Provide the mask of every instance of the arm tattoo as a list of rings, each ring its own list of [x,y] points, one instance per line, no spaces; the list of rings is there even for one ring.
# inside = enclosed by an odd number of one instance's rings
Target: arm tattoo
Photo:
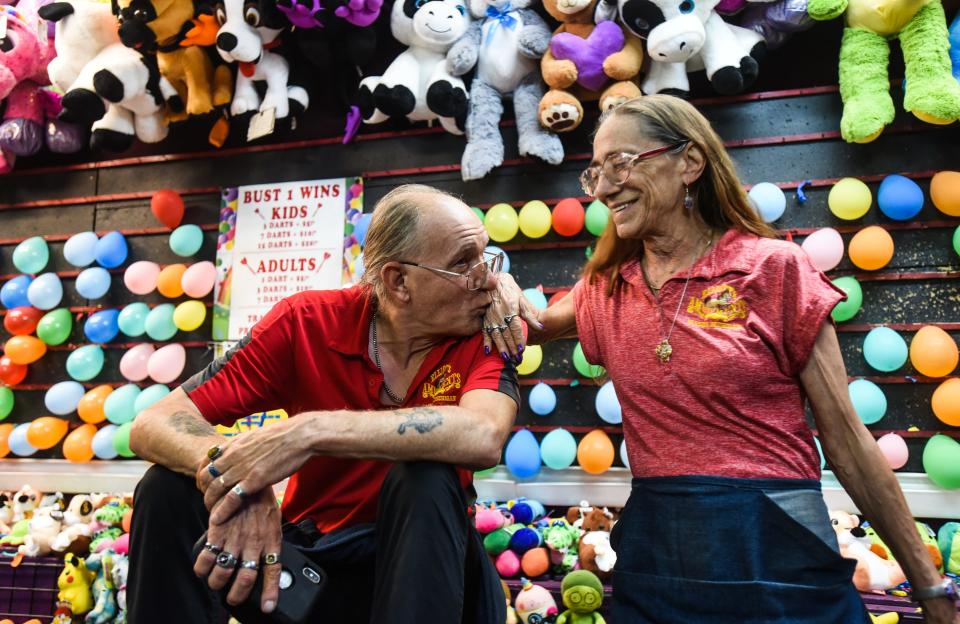
[[[399,435],[403,435],[408,427],[413,428],[419,433],[424,434],[441,425],[443,421],[441,414],[437,410],[426,407],[418,407],[412,409],[412,411],[406,414],[407,420],[399,425],[397,432]]]
[[[171,416],[171,426],[178,432],[197,437],[208,437],[212,435],[216,435],[216,429],[211,425],[205,421],[190,413],[185,411],[178,411]]]

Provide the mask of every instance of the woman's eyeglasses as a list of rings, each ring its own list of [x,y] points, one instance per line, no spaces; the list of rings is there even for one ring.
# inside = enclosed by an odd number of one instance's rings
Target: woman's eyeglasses
[[[582,172],[579,179],[583,190],[588,196],[595,196],[595,192],[599,183],[601,175],[614,185],[619,186],[625,183],[629,177],[632,169],[636,163],[653,158],[662,154],[672,152],[680,149],[688,144],[690,140],[684,140],[679,142],[640,153],[616,152],[608,155],[600,165],[591,166]]]
[[[473,265],[464,273],[460,273],[408,261],[398,261],[402,264],[419,267],[436,273],[464,279],[467,290],[474,291],[484,288],[490,275],[495,275],[500,272],[503,262],[503,254],[483,251],[483,260]]]

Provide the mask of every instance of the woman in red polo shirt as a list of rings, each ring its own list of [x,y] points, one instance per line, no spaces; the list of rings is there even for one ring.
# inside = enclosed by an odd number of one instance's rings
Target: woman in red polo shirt
[[[541,328],[531,327],[530,343],[579,335],[587,360],[604,366],[618,393],[633,480],[631,495],[611,538],[619,557],[613,577],[615,622],[854,623],[870,621],[852,581],[853,561],[841,558],[820,490],[819,456],[804,411],[805,396],[811,401],[824,452],[845,489],[887,541],[915,587],[930,596],[923,603],[928,622],[951,623],[960,619],[919,539],[897,481],[849,401],[846,372],[829,312],[844,297],[794,243],[776,240],[776,232],[752,210],[727,152],[707,120],[687,102],[670,96],[648,96],[622,104],[603,117],[595,137],[593,161],[580,178],[585,191],[610,206],[611,219],[574,291],[552,307],[533,315],[512,279],[502,278],[500,304],[487,315],[487,328],[510,325],[514,332],[487,331],[504,351],[511,351],[520,326],[509,315],[537,316]]]

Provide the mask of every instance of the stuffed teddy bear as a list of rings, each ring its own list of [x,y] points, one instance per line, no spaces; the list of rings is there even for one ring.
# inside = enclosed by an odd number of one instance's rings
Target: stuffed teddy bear
[[[58,600],[68,604],[74,617],[81,616],[93,609],[93,599],[91,591],[91,585],[95,577],[95,573],[87,569],[85,561],[76,555],[68,554],[65,559],[64,567],[58,578]]]
[[[361,80],[359,94],[360,111],[366,124],[380,123],[391,118],[405,117],[411,121],[438,121],[445,130],[454,134],[463,134],[468,109],[466,87],[461,79],[453,76],[447,71],[446,54],[453,44],[467,31],[471,18],[462,0],[396,0],[391,13],[391,29],[395,38],[409,47],[395,59],[381,76],[369,76]]]
[[[539,103],[544,93],[537,62],[547,52],[551,32],[542,18],[530,7],[532,0],[470,0],[469,8],[476,20],[447,53],[447,68],[453,76],[462,76],[475,67],[477,71],[470,89],[470,107],[466,124],[467,144],[463,154],[461,175],[464,180],[481,179],[504,161],[504,145],[499,126],[503,111],[503,99],[513,97],[518,137],[518,150],[521,156],[532,156],[551,164],[560,164],[563,159],[563,147],[558,137],[540,126],[538,118]]]
[[[833,528],[837,535],[841,556],[856,560],[856,566],[853,577],[853,581],[858,590],[863,592],[890,589],[902,583],[906,578],[900,566],[895,561],[882,558],[874,552],[864,530],[859,525],[859,520],[856,516],[840,511],[831,511],[829,514]]]
[[[527,579],[523,579],[522,589],[518,593],[514,603],[516,612],[519,619],[523,624],[534,624],[555,622],[559,611],[551,593],[543,587],[532,583]]]
[[[612,20],[594,24],[594,16],[597,0],[544,0],[543,5],[549,14],[562,24],[552,34],[549,48],[541,61],[542,77],[550,89],[539,104],[539,120],[543,126],[555,132],[572,131],[583,121],[583,101],[598,101],[600,110],[604,111],[622,102],[640,96],[640,89],[633,81],[639,74],[643,60],[642,45],[639,39]]]
[[[29,520],[28,533],[23,544],[19,546],[18,552],[26,556],[35,557],[49,555],[52,551],[52,544],[61,530],[62,512],[55,507],[48,506],[37,509]]]
[[[566,575],[561,583],[561,591],[563,603],[567,608],[556,620],[557,624],[605,624],[605,619],[597,611],[603,603],[603,586],[599,578],[588,570],[577,570]]]
[[[71,552],[75,554],[82,555],[89,552],[89,545],[91,541],[90,524],[94,519],[94,512],[93,503],[88,495],[75,495],[63,513],[63,520],[61,530],[51,545],[54,552],[60,554]]]
[[[579,567],[592,572],[604,580],[609,579],[612,575],[613,568],[616,562],[616,554],[610,543],[610,532],[616,522],[616,515],[606,508],[590,507],[576,508],[580,516],[577,521],[582,532],[578,545]],[[582,508],[590,509],[585,513],[580,512]]]
[[[952,75],[948,50],[949,44],[944,10],[940,0],[808,0],[808,12],[816,21],[833,19],[845,13],[846,24],[841,45],[839,63],[839,85],[844,108],[841,120],[841,134],[847,142],[864,143],[874,140],[895,117],[895,109],[889,90],[889,40],[897,37],[903,52],[906,78],[903,107],[921,120],[935,124],[948,124],[960,118],[960,86]]]

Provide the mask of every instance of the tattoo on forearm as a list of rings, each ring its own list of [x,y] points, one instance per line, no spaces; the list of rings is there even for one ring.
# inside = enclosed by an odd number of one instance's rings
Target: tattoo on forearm
[[[188,435],[198,437],[207,437],[212,435],[216,435],[216,429],[211,425],[205,421],[190,413],[185,411],[181,411],[174,413],[171,417],[171,424],[175,431]]]
[[[397,432],[399,435],[403,435],[408,427],[415,429],[419,433],[424,434],[441,425],[443,421],[442,416],[437,410],[425,407],[413,408],[412,412],[405,414],[407,420],[399,425]]]

